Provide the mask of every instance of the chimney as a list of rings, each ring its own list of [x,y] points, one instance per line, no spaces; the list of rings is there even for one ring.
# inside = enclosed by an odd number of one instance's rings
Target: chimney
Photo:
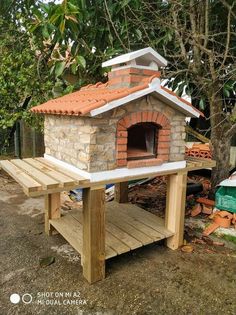
[[[149,78],[155,76],[156,78],[160,78],[160,72],[159,68],[167,65],[167,61],[155,51],[149,47],[143,49],[122,55],[109,60],[103,63],[102,66],[105,67],[111,66],[111,70],[108,74],[108,85],[111,89],[115,89],[125,87],[132,87],[146,83]]]

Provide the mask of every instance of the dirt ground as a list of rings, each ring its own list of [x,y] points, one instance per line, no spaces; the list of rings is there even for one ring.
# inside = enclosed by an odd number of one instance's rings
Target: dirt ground
[[[43,216],[43,198],[27,198],[17,184],[0,172],[0,276],[1,293],[0,298],[0,315],[16,314],[29,315],[35,314],[46,315],[96,315],[133,315],[149,315],[202,314],[207,315],[236,314],[236,252],[225,247],[194,244],[194,253],[184,253],[180,250],[174,251],[169,250],[162,244],[153,244],[107,261],[106,266],[106,279],[90,286],[83,277],[79,256],[66,242],[59,234],[48,238],[44,233]],[[40,268],[39,259],[50,256],[55,257],[55,262],[48,266]],[[11,303],[9,298],[14,293],[19,294],[24,301],[15,304]]]

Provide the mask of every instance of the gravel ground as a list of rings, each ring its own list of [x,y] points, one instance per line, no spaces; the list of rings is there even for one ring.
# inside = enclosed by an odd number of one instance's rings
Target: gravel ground
[[[143,315],[207,314],[205,315],[236,314],[236,252],[229,248],[194,244],[194,253],[184,253],[180,250],[174,251],[169,250],[162,244],[153,244],[107,261],[106,268],[106,279],[90,286],[83,277],[79,256],[66,242],[59,234],[48,238],[44,233],[43,218],[43,198],[27,198],[17,184],[9,179],[5,174],[0,172],[0,229],[0,283],[1,287],[0,304],[0,315],[16,314],[29,315],[35,314],[44,315],[96,315],[130,315],[134,314]],[[56,262],[46,267],[40,267],[39,260],[45,257],[54,257]],[[10,296],[14,293],[18,294],[24,301],[15,304],[10,302]]]

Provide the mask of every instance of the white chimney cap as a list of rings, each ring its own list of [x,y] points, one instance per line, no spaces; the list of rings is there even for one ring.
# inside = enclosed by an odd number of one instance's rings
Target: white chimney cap
[[[133,60],[136,60],[136,64],[142,66],[147,66],[153,62],[154,62],[159,66],[163,67],[167,66],[167,60],[164,58],[153,49],[150,47],[146,47],[148,48],[141,49],[133,52],[127,53],[111,59],[102,63],[102,67],[114,66],[118,66],[125,63],[130,62]]]

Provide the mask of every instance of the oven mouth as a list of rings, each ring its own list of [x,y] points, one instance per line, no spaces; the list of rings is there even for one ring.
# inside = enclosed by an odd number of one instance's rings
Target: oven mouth
[[[157,142],[158,128],[155,124],[151,123],[138,123],[128,129],[127,158],[128,161],[134,160],[153,159],[157,157]]]

